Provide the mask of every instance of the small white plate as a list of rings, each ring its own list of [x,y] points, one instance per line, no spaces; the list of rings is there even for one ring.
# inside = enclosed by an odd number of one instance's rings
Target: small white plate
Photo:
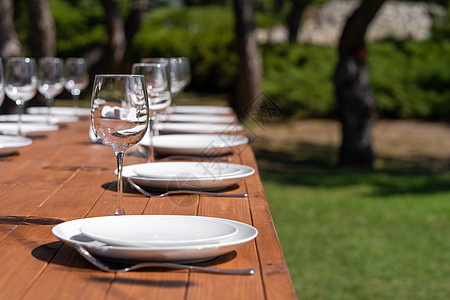
[[[32,144],[32,139],[25,137],[10,135],[0,135],[0,155],[3,155],[11,153],[22,147]]]
[[[109,259],[132,261],[176,261],[181,262],[205,260],[210,259],[225,254],[234,250],[246,243],[252,240],[257,236],[258,232],[254,227],[237,221],[225,219],[219,219],[234,226],[237,228],[237,233],[227,238],[222,239],[217,242],[197,245],[167,246],[163,246],[157,247],[153,246],[143,247],[127,247],[110,245],[90,238],[81,233],[80,227],[87,223],[97,219],[105,219],[114,217],[103,217],[79,219],[62,223],[53,227],[52,231],[55,236],[72,248],[76,244],[80,244],[93,254]],[[154,216],[148,215],[135,217],[152,219]],[[200,218],[196,216],[176,216],[182,218]],[[210,217],[201,217],[205,219]]]
[[[176,216],[159,216],[155,215],[150,218],[145,216],[118,216],[107,218],[94,220],[85,224],[80,227],[80,231],[85,235],[95,240],[113,245],[134,247],[157,246],[171,246],[188,245],[217,242],[221,239],[227,238],[237,233],[236,226],[218,219],[196,217]]]
[[[237,183],[243,178],[250,176],[256,171],[252,168],[244,165],[212,162],[156,162],[154,163],[148,163],[126,166],[124,166],[122,175],[125,179],[130,178],[137,184],[143,187],[155,190],[190,189],[205,190],[214,190],[223,189]],[[134,171],[135,168],[146,168],[150,172],[156,173],[159,172],[163,173],[166,168],[176,169],[178,173],[177,176],[156,178],[139,176]],[[228,176],[223,174],[205,177],[200,175],[208,174],[208,170],[212,168],[219,168],[222,170],[240,170],[232,173]]]
[[[91,112],[91,108],[83,108],[63,107],[51,107],[51,114],[54,115],[78,116],[90,116]],[[27,109],[27,113],[32,114],[47,114],[47,107],[30,107]]]
[[[39,115],[23,114],[22,117],[22,121],[28,123],[47,123],[48,117],[47,115]],[[52,115],[50,118],[50,123],[53,124],[72,122],[76,122],[79,121],[79,118],[75,116],[64,116]],[[1,115],[0,118],[0,122],[17,122],[18,120],[18,115],[16,114],[10,114],[6,115]]]
[[[162,135],[153,137],[153,146],[155,151],[162,154],[171,155],[194,155],[217,156],[223,155],[232,152],[234,148],[248,143],[248,138],[243,136],[229,135],[205,134],[170,134],[168,135]],[[149,146],[150,143],[149,139],[144,139],[139,143],[145,146]]]
[[[38,132],[56,131],[60,128],[58,127],[60,126],[52,124],[34,123],[22,123],[22,131],[24,134],[28,134]],[[18,124],[16,123],[2,122],[4,123],[0,123],[0,132],[4,134],[9,134],[14,135],[18,133]]]
[[[170,107],[169,110],[170,113],[192,114],[228,114],[233,113],[233,109],[231,107],[215,106],[190,105],[186,106],[181,106],[175,105],[177,106]]]
[[[221,124],[219,123],[226,124],[234,123],[238,120],[233,116],[216,115],[196,114],[169,114],[169,115],[162,117],[160,121],[174,122],[197,123],[214,123]]]
[[[242,125],[228,124],[202,123],[159,123],[158,128],[160,132],[165,134],[186,133],[213,134],[211,133],[220,134],[235,133],[243,131]]]

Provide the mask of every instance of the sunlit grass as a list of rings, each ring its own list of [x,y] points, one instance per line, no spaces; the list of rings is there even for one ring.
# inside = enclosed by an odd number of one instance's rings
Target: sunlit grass
[[[292,163],[284,172],[262,171],[262,179],[282,247],[299,299],[448,299],[450,288],[447,281],[450,276],[450,217],[450,172],[432,173],[407,173],[380,171],[358,173],[320,167],[311,172]]]

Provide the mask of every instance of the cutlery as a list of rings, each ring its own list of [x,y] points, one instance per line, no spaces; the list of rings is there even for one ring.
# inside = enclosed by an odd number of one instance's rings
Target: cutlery
[[[87,260],[92,264],[102,270],[106,272],[125,272],[134,270],[142,268],[155,267],[175,269],[186,269],[204,272],[213,273],[228,274],[232,274],[253,275],[256,271],[253,269],[222,269],[202,267],[175,263],[163,262],[145,262],[136,264],[121,268],[112,266],[101,260],[95,257],[87,250],[80,244],[76,244],[75,249]]]
[[[172,190],[159,194],[152,193],[148,192],[139,186],[135,183],[129,178],[126,180],[138,191],[146,196],[151,197],[156,197],[158,198],[163,197],[174,194],[198,194],[214,196],[223,197],[247,197],[248,195],[247,193],[237,194],[226,194],[210,192],[193,190]]]

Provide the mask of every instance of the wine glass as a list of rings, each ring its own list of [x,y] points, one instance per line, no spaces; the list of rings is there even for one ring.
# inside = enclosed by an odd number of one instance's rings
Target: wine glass
[[[73,101],[73,106],[76,115],[79,105],[79,96],[83,90],[87,87],[89,80],[89,76],[87,70],[87,66],[85,60],[82,58],[67,58],[65,65],[65,89],[71,93]]]
[[[5,91],[7,96],[16,103],[18,110],[18,135],[23,135],[22,128],[22,117],[24,102],[25,102],[31,99],[36,95],[37,89],[36,62],[34,58],[27,58],[15,57],[8,60],[5,70]]]
[[[1,106],[3,102],[5,97],[4,86],[4,80],[3,63],[1,57],[0,60],[0,106]]]
[[[126,213],[122,202],[122,191],[123,187],[122,176],[123,160],[126,149],[136,144],[142,139],[146,132],[148,127],[148,116],[149,108],[145,80],[143,75],[96,75],[95,77],[91,101],[91,126],[96,137],[104,144],[110,146],[114,150],[117,162],[117,203],[115,215],[122,215]]]
[[[49,57],[44,57],[39,60],[38,79],[38,91],[44,96],[46,100],[47,110],[47,123],[51,124],[51,108],[53,101],[54,97],[58,95],[63,91],[64,87],[63,64],[63,60],[59,58]]]
[[[132,67],[132,74],[141,74],[145,77],[148,97],[150,105],[150,122],[149,141],[150,139],[149,148],[148,162],[154,162],[153,136],[159,135],[158,128],[158,114],[166,110],[171,105],[171,94],[166,72],[166,65],[158,63],[135,63]]]
[[[169,59],[170,71],[170,81],[171,83],[170,88],[172,95],[173,98],[176,98],[181,92],[183,88],[183,69],[182,60],[179,58],[171,58]]]

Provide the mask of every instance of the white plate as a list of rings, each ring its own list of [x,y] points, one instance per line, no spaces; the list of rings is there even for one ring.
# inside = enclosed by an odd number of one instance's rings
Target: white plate
[[[54,235],[69,246],[73,248],[75,244],[80,244],[94,254],[100,256],[110,259],[118,260],[139,261],[181,261],[179,262],[206,260],[212,258],[225,254],[234,250],[245,243],[252,240],[257,236],[258,232],[254,227],[240,222],[224,219],[219,219],[237,227],[238,232],[230,237],[218,241],[214,243],[209,243],[198,245],[190,245],[159,247],[150,246],[148,247],[126,247],[110,245],[87,237],[80,232],[80,227],[88,222],[98,219],[113,218],[112,217],[104,217],[81,219],[66,222],[56,225],[52,230]],[[146,216],[138,216],[141,218],[147,218],[151,219],[153,216],[150,215]],[[193,215],[192,218],[200,218]]]
[[[226,124],[204,123],[158,123],[158,128],[161,133],[169,134],[182,133],[189,133],[210,134],[214,133],[219,134],[234,133],[241,132],[243,129],[241,125]]]
[[[232,152],[233,148],[243,145],[248,143],[248,138],[243,136],[229,135],[205,134],[170,134],[153,137],[153,146],[155,151],[162,154],[171,155],[194,155],[217,156],[223,155]],[[145,146],[149,146],[150,142],[149,139],[144,139],[139,143]]]
[[[150,217],[144,216],[117,216],[109,218],[97,219],[80,226],[80,231],[85,235],[93,239],[106,243],[114,245],[135,247],[156,246],[175,246],[211,243],[230,237],[238,232],[236,226],[218,219],[183,216],[154,216]]]
[[[209,179],[222,178],[236,175],[242,172],[242,169],[240,165],[212,163],[196,162],[195,163],[189,162],[186,163],[170,162],[154,164],[154,163],[138,165],[133,168],[133,172],[141,177],[152,178],[175,179],[182,179],[184,180],[192,178]]]
[[[256,171],[252,168],[244,165],[210,162],[156,162],[154,163],[149,163],[126,166],[124,166],[122,175],[125,179],[130,178],[137,184],[143,187],[155,190],[190,189],[207,190],[214,190],[223,189],[237,183],[243,178],[250,176]],[[134,169],[143,166],[151,170],[163,170],[169,166],[178,170],[178,176],[161,178],[154,178],[138,176],[134,171]],[[222,167],[224,169],[228,167],[235,168],[239,168],[240,172],[233,173],[229,176],[221,176],[199,177],[192,171],[201,169],[203,174],[210,168],[219,165],[226,165]],[[182,174],[187,174],[187,176]]]
[[[22,132],[25,134],[33,133],[37,132],[56,131],[60,128],[59,127],[58,125],[51,124],[33,123],[22,123]],[[10,134],[14,135],[18,133],[18,124],[16,123],[0,123],[0,132],[4,134]]]
[[[48,118],[47,115],[39,115],[23,114],[22,117],[22,121],[28,123],[47,123]],[[64,116],[51,115],[50,120],[51,124],[54,124],[70,122],[75,122],[79,121],[79,118],[75,116],[68,116],[62,115]],[[6,115],[0,115],[0,121],[3,122],[17,122],[18,120],[18,115],[14,114],[10,114]]]
[[[162,121],[174,122],[197,123],[221,123],[225,124],[234,123],[238,120],[233,116],[214,115],[198,114],[170,114],[161,118]]]
[[[233,109],[231,107],[213,106],[212,106],[191,105],[187,106],[174,106],[169,108],[169,112],[172,113],[193,114],[228,114],[233,113]]]
[[[54,115],[78,116],[90,116],[91,112],[90,108],[76,108],[78,109],[71,107],[51,107],[51,113]],[[47,107],[30,107],[27,109],[27,113],[32,114],[47,114]]]
[[[4,155],[15,151],[19,148],[32,144],[32,140],[30,138],[18,136],[10,135],[0,135],[0,155]]]

